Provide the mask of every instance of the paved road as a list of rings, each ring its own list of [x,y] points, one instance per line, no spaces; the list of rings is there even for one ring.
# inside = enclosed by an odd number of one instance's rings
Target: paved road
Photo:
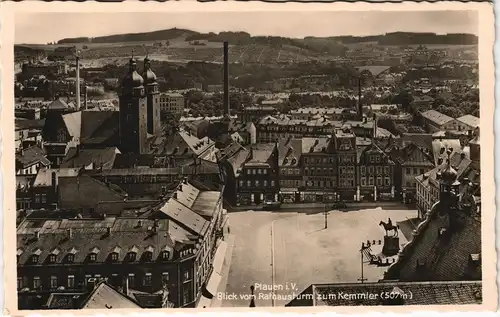
[[[416,216],[416,211],[400,210],[367,209],[345,213],[332,211],[328,218],[328,228],[324,230],[324,215],[320,213],[315,214],[299,213],[292,210],[278,213],[266,212],[240,212],[230,214],[231,233],[235,235],[233,255],[226,288],[226,292],[230,294],[234,293],[239,298],[222,301],[222,307],[248,307],[249,300],[239,297],[250,292],[249,285],[256,284],[256,306],[273,306],[272,294],[279,297],[274,302],[275,306],[284,306],[293,295],[301,292],[312,283],[356,282],[360,275],[361,260],[359,250],[362,241],[382,239],[384,232],[378,225],[381,220],[387,221],[388,216],[395,222]],[[385,268],[369,267],[364,265],[364,276],[370,281],[376,281],[381,277]],[[274,284],[279,290],[267,290]],[[274,253],[274,279],[272,266],[273,258]],[[270,238],[273,227],[273,239]]]

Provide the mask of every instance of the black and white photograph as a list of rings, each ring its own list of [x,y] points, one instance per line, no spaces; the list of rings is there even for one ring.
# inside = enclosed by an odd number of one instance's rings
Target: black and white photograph
[[[483,95],[483,72],[481,24],[484,4],[458,10],[434,9],[427,3],[424,10],[371,10],[179,12],[94,12],[76,9],[71,12],[15,12],[14,17],[14,73],[12,85],[15,128],[13,148],[2,148],[15,154],[15,163],[2,173],[15,173],[15,194],[4,194],[4,199],[15,199],[16,246],[9,258],[17,276],[17,310],[269,308],[432,305],[481,307],[486,301],[486,284],[496,280],[493,217],[493,95]],[[14,231],[14,221],[5,223]],[[481,231],[486,223],[488,235]]]

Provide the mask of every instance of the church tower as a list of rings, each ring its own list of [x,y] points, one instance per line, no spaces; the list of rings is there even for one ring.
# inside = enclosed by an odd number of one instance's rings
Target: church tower
[[[124,78],[121,84],[121,91],[119,99],[120,123],[119,121],[120,143],[120,150],[124,153],[145,154],[149,153],[149,147],[147,137],[147,98],[145,94],[144,81],[137,71],[137,66],[136,61],[132,58],[129,63],[129,70],[127,74]]]
[[[144,61],[144,71],[143,75],[145,90],[147,97],[147,132],[152,135],[159,135],[161,132],[160,109],[159,98],[159,91],[158,84],[156,80],[156,76],[151,69],[151,62],[147,56]]]

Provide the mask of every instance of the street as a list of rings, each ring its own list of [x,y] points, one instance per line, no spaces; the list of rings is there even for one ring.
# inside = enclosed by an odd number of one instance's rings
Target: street
[[[239,296],[250,293],[250,285],[255,284],[256,306],[284,306],[294,294],[298,294],[313,283],[357,282],[361,276],[360,249],[361,243],[367,240],[378,240],[383,238],[384,230],[378,225],[381,220],[386,221],[390,217],[394,222],[403,221],[416,216],[416,210],[384,210],[380,208],[374,208],[348,212],[330,211],[328,218],[328,228],[324,229],[324,213],[307,214],[302,210],[288,210],[284,212],[246,211],[230,214],[231,233],[235,235],[233,254],[225,293],[235,293],[238,298],[222,301],[222,307],[248,307],[249,301]],[[368,281],[376,281],[381,278],[386,268],[364,265],[364,278]],[[273,294],[277,297],[273,304]],[[406,239],[401,235],[400,240]]]

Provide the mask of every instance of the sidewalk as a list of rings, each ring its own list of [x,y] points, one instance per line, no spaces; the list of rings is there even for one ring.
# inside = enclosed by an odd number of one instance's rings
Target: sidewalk
[[[376,202],[347,202],[347,210],[354,208],[364,208],[387,207],[399,207],[403,209],[412,209],[413,205],[406,205],[401,202],[397,201],[380,201]],[[330,206],[334,203],[296,203],[298,204],[293,203],[289,204],[282,204],[280,209],[273,212],[279,212],[280,210],[295,209],[323,209],[327,206]],[[233,212],[255,210],[263,210],[264,205],[252,205],[248,206],[231,207],[232,211],[227,212]]]
[[[217,291],[212,300],[202,296],[196,308],[211,307],[221,307],[222,300],[217,299],[217,293],[221,293],[225,292],[226,287],[231,263],[232,259],[232,253],[234,245],[235,236],[231,234],[226,233],[224,241],[227,245],[222,265],[219,267],[214,267],[213,274],[220,274],[221,278],[217,287]]]

